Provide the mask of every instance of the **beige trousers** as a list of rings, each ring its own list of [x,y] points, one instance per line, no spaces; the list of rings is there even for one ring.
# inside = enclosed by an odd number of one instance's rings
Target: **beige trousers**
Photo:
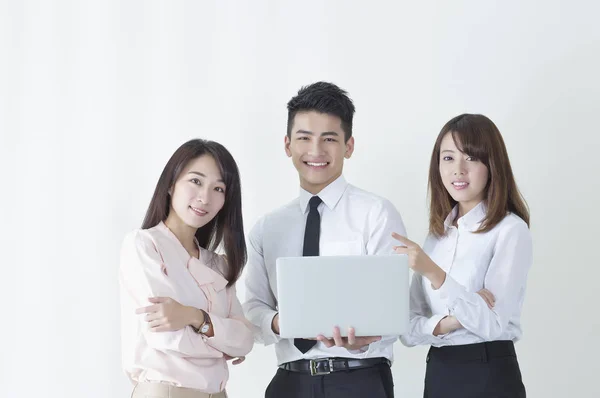
[[[193,389],[173,386],[161,383],[138,383],[134,388],[131,398],[227,398],[227,395],[225,391],[212,394]]]

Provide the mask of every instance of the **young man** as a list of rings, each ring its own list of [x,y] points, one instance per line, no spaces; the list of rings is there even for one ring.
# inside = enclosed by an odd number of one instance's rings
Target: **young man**
[[[257,340],[267,345],[275,344],[279,369],[266,390],[266,398],[289,397],[393,397],[393,384],[390,366],[393,358],[393,344],[398,336],[355,336],[353,330],[348,330],[348,337],[341,338],[339,329],[334,328],[332,340],[316,335],[317,340],[295,339],[280,339],[279,334],[279,319],[277,311],[276,259],[285,256],[336,255],[385,255],[393,253],[392,231],[405,234],[405,229],[400,215],[389,201],[348,184],[342,175],[344,159],[350,158],[353,152],[352,124],[355,107],[345,91],[331,83],[319,82],[303,88],[288,102],[288,121],[285,150],[298,172],[301,187],[299,197],[283,207],[261,218],[249,234],[249,259],[246,277],[247,300],[244,305],[245,315],[259,330]],[[348,294],[360,294],[360,287],[348,285]]]

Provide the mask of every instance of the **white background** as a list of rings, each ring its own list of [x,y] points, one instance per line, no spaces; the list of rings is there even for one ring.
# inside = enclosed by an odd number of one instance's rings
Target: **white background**
[[[0,397],[129,397],[131,388],[120,368],[117,270],[119,246],[124,233],[139,226],[161,170],[174,149],[193,136],[219,140],[234,154],[242,173],[245,225],[248,231],[258,217],[296,197],[298,183],[295,170],[283,150],[287,102],[301,86],[319,80],[333,81],[349,91],[358,109],[355,119],[356,152],[346,164],[345,176],[353,184],[389,198],[402,214],[411,237],[422,243],[427,228],[426,185],[429,156],[437,133],[447,120],[462,112],[484,113],[496,122],[504,136],[518,182],[531,208],[535,255],[523,315],[524,337],[517,347],[529,397],[598,396],[598,318],[593,291],[600,279],[598,245],[600,45],[599,8],[598,2],[540,0],[516,2],[464,1],[251,1],[5,1],[0,2],[0,141],[1,221],[0,328]],[[243,365],[233,368],[229,388],[230,397],[261,397],[276,368],[273,348],[257,346]],[[419,397],[422,393],[426,347],[408,349],[397,343],[393,368],[397,397]]]

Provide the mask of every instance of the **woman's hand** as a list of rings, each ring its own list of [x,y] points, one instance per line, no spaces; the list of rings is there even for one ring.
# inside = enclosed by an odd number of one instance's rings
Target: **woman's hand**
[[[233,360],[232,363],[234,365],[238,365],[245,361],[246,357],[244,356],[237,357],[237,358],[229,356],[230,355],[224,354],[223,354],[225,359],[229,361],[229,360]]]
[[[494,308],[495,302],[495,298],[493,294],[488,290],[484,288],[477,292],[477,294],[481,296],[488,306],[490,310]]]
[[[435,336],[443,335],[459,329],[463,328],[462,324],[453,316],[446,316],[437,324],[432,334]]]
[[[194,322],[202,324],[204,316],[202,312],[195,308],[183,305],[171,298],[167,297],[152,297],[148,299],[153,305],[137,309],[135,314],[148,314],[143,318],[149,325],[149,330],[153,332],[176,331],[184,328]]]
[[[439,289],[445,281],[446,273],[436,264],[430,258],[422,249],[419,245],[405,237],[396,233],[392,233],[393,238],[401,242],[404,245],[392,247],[397,254],[404,254],[408,255],[409,261],[409,267],[426,278],[430,281],[434,289]]]

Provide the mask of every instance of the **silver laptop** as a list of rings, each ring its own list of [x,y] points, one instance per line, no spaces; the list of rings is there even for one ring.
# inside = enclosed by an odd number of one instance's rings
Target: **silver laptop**
[[[313,338],[320,334],[330,338],[334,326],[339,326],[342,336],[346,336],[348,327],[355,327],[356,336],[372,336],[401,335],[407,331],[409,320],[409,288],[407,255],[391,255],[389,256],[338,256],[286,257],[278,258],[276,262],[277,286],[280,334],[284,338]]]

